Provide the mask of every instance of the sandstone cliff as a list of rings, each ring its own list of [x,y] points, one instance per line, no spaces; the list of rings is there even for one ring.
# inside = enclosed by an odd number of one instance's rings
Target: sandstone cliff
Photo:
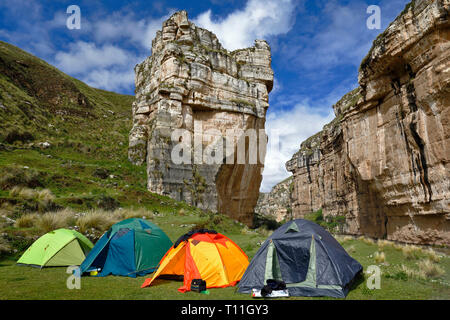
[[[148,189],[153,192],[170,196],[205,209],[220,212],[246,223],[251,223],[254,209],[258,198],[263,166],[263,153],[257,162],[251,162],[248,142],[245,149],[245,163],[238,164],[235,151],[237,142],[246,138],[242,130],[253,129],[264,132],[265,116],[268,105],[268,95],[273,86],[273,75],[269,45],[264,40],[256,40],[253,47],[230,52],[224,49],[214,34],[189,22],[186,11],[179,11],[163,23],[162,31],[158,31],[152,43],[152,55],[135,68],[136,99],[133,105],[133,127],[130,133],[129,146],[129,159],[136,164],[147,163]],[[233,132],[235,138],[231,145],[227,145],[224,158],[235,160],[209,164],[190,155],[191,163],[176,164],[170,157],[174,147],[181,142],[194,146],[196,135],[208,131],[216,131],[215,137],[203,135],[197,144],[207,150],[213,140],[221,148],[220,142],[227,132]],[[172,132],[177,129],[184,129],[188,134],[173,141]],[[260,148],[264,150],[268,138],[259,134],[257,138]]]
[[[290,177],[274,186],[270,192],[266,193],[260,193],[259,199],[255,208],[255,213],[268,218],[274,219],[278,222],[285,220],[290,220],[292,211],[291,206],[291,195],[293,184],[293,179],[294,178]]]
[[[294,184],[292,210],[296,218],[322,207],[324,215],[346,216],[346,232],[415,243],[450,244],[450,20],[448,0],[420,1],[416,0],[409,4],[402,13],[374,42],[372,49],[362,63],[359,72],[359,87],[347,95],[333,107],[337,117],[319,133],[302,143],[301,148],[285,166],[294,174]]]

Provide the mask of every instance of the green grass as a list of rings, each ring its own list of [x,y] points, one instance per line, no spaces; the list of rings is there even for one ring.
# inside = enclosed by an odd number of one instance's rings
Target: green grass
[[[236,287],[220,289],[210,289],[210,295],[197,294],[191,292],[183,294],[176,290],[183,284],[179,281],[159,280],[156,285],[142,290],[140,286],[146,277],[131,278],[110,276],[104,278],[82,277],[80,290],[69,290],[66,286],[67,275],[64,268],[55,268],[39,269],[15,265],[14,259],[10,258],[0,262],[0,287],[8,289],[0,291],[0,299],[150,299],[214,299],[221,300],[244,299],[251,299],[250,295],[236,293]],[[386,256],[386,262],[378,265],[382,270],[381,289],[377,290],[369,290],[366,286],[367,275],[359,279],[346,298],[352,300],[417,299],[450,299],[449,275],[450,267],[450,257],[443,257],[438,264],[447,271],[445,275],[437,279],[420,280],[406,277],[398,272],[400,265],[404,264],[414,269],[421,260],[406,260],[399,249],[387,245],[382,248]],[[368,244],[358,239],[340,241],[345,248],[352,246],[355,250],[351,255],[359,261],[365,269],[370,265],[376,264],[373,255],[380,248],[375,244]],[[197,217],[187,216],[180,217],[173,216],[169,217],[159,217],[154,220],[165,230],[173,240],[187,230],[176,226],[186,223],[195,223]],[[266,237],[260,234],[247,235],[233,231],[226,234],[245,250],[251,259],[258,249],[257,243]],[[292,297],[288,299],[332,299],[330,298],[312,298]]]

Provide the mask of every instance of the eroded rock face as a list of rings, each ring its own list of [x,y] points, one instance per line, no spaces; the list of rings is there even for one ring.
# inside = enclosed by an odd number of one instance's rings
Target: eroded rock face
[[[148,189],[203,208],[227,214],[245,223],[251,223],[254,207],[258,199],[263,163],[263,153],[255,162],[249,160],[250,146],[245,147],[246,162],[238,164],[236,152],[238,140],[245,138],[247,128],[264,133],[265,116],[268,105],[268,95],[273,86],[273,75],[269,45],[264,40],[256,40],[253,47],[229,52],[223,48],[214,34],[189,22],[186,11],[179,11],[164,22],[162,30],[158,31],[152,43],[152,55],[136,67],[136,99],[133,105],[133,127],[130,133],[129,158],[133,163],[140,164],[147,163]],[[178,164],[172,160],[172,150],[181,142],[192,147],[191,162]],[[223,160],[208,164],[201,156],[203,151],[217,156],[208,146],[214,146],[221,150],[225,148]],[[258,147],[264,150],[268,138],[257,133]],[[234,134],[234,141],[223,143],[222,137],[228,136],[230,131]],[[179,128],[188,133],[174,138],[172,134]],[[200,160],[194,147],[202,146]],[[220,147],[219,139],[224,145]]]
[[[285,220],[290,220],[292,212],[291,205],[291,194],[293,186],[293,179],[294,178],[290,177],[274,186],[270,192],[266,193],[260,193],[259,199],[255,208],[255,213],[275,220],[278,222]]]
[[[374,45],[366,58],[362,62],[359,74],[360,87],[347,95],[333,107],[337,118],[310,141],[303,144],[299,152],[287,164],[287,169],[294,173],[293,214],[298,217],[323,207],[323,215],[341,215],[346,217],[347,232],[407,242],[421,243],[450,244],[450,41],[449,2],[445,0],[423,1],[416,0],[374,41]]]

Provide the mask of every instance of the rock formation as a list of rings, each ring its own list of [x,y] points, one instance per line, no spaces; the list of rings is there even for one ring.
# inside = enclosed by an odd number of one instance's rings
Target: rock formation
[[[148,187],[150,191],[190,203],[202,208],[227,214],[243,223],[251,223],[254,209],[258,198],[265,148],[267,138],[264,133],[265,117],[268,106],[268,95],[273,86],[273,75],[269,45],[264,40],[256,40],[253,47],[230,52],[223,48],[214,34],[189,22],[186,11],[179,11],[163,23],[162,31],[158,31],[152,43],[152,55],[135,67],[136,100],[133,104],[133,127],[130,133],[129,146],[129,159],[136,164],[147,163]],[[193,148],[187,157],[185,148],[178,154],[191,161],[173,162],[172,153],[181,143]],[[255,130],[259,156],[259,161],[253,161],[253,135],[248,133],[247,129]],[[238,141],[244,141],[244,162],[237,160]],[[220,161],[209,162],[202,158],[206,153],[216,157],[221,154]],[[235,141],[222,139],[231,132]],[[177,129],[182,129],[183,134],[176,136]],[[199,154],[195,147],[202,147]]]
[[[362,63],[359,72],[359,87],[345,96],[334,107],[336,118],[319,133],[302,143],[301,148],[285,166],[294,174],[294,184],[292,210],[296,218],[322,207],[324,216],[346,216],[346,231],[351,234],[361,234],[373,237],[423,244],[450,244],[450,16],[448,0],[421,1],[417,0],[409,4],[401,15],[375,40],[372,48]]]
[[[274,219],[278,222],[285,220],[290,220],[292,211],[291,206],[291,193],[293,185],[293,180],[291,176],[283,181],[274,186],[270,192],[266,193],[260,193],[259,199],[255,208],[255,213],[268,218]]]

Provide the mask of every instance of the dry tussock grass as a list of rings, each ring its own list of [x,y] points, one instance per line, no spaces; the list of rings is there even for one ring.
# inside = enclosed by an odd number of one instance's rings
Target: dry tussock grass
[[[386,262],[386,257],[384,252],[375,252],[374,257],[375,262],[378,263],[382,263]]]
[[[17,219],[15,223],[15,227],[20,228],[30,228],[34,226],[35,225],[38,218],[38,215],[33,213],[31,214],[25,214],[21,216]]]
[[[424,252],[422,248],[414,245],[405,245],[407,246],[402,246],[401,249],[403,254],[406,259],[417,259],[420,257],[418,256],[424,253]]]

